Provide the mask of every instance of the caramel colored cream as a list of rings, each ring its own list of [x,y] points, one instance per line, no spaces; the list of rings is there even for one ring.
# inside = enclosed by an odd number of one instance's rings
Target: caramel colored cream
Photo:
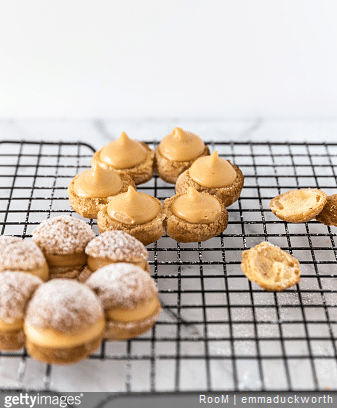
[[[100,160],[107,165],[111,166],[117,169],[124,169],[131,168],[139,164],[145,160],[147,156],[147,151],[145,147],[140,143],[136,141],[131,139],[123,132],[122,132],[119,138],[111,142],[103,148],[100,154]]]
[[[50,254],[46,253],[45,255],[49,266],[56,267],[64,267],[66,266],[73,267],[81,266],[87,263],[87,255],[84,253],[63,254]]]
[[[95,339],[100,336],[103,331],[105,327],[105,319],[100,319],[99,321],[86,329],[74,334],[67,334],[51,329],[39,329],[32,326],[25,322],[24,329],[25,333],[28,339],[34,343],[40,346],[52,348],[66,348],[75,347],[82,344],[89,342]]]
[[[107,214],[112,218],[119,222],[130,225],[143,224],[153,220],[159,213],[161,209],[161,205],[151,196],[144,193],[137,192],[133,187],[129,186],[127,193],[122,193],[112,198],[107,207]]]
[[[215,151],[209,156],[205,156],[198,159],[193,163],[189,170],[189,174],[192,179],[202,186],[211,188],[214,187],[225,187],[231,185],[235,181],[236,177],[236,172],[229,162],[224,159],[219,157],[217,151]]]
[[[20,319],[14,321],[9,323],[4,320],[0,319],[0,330],[5,331],[12,331],[20,329],[23,327],[24,321]]]
[[[112,261],[108,258],[104,257],[99,257],[93,258],[95,257],[88,256],[87,264],[90,270],[93,272],[100,268],[105,267],[103,266],[109,265],[113,263],[118,263]],[[131,262],[135,265],[140,267],[145,270],[147,265],[147,261],[141,261],[139,262]],[[122,261],[125,262],[127,261]]]
[[[221,214],[221,206],[218,200],[214,197],[205,193],[200,193],[192,187],[189,187],[186,193],[176,198],[171,205],[171,210],[173,214],[179,218],[192,223],[197,223],[208,224],[217,220]]]
[[[159,145],[159,150],[162,156],[170,160],[175,161],[189,161],[194,159],[202,154],[205,148],[205,145],[201,139],[196,135],[190,132],[187,132],[182,129],[178,127],[175,127],[172,132],[172,133],[163,138]]]
[[[108,320],[118,321],[123,322],[132,322],[139,321],[145,319],[150,316],[155,312],[159,305],[159,300],[156,298],[151,299],[151,300],[140,305],[135,308],[131,309],[112,308],[106,310],[106,315]]]
[[[78,176],[74,182],[74,190],[77,196],[85,198],[94,198],[99,197],[103,198],[115,195],[122,189],[123,185],[122,181],[119,175],[115,171],[108,169],[104,169],[100,167],[96,162],[92,168],[83,172]]]

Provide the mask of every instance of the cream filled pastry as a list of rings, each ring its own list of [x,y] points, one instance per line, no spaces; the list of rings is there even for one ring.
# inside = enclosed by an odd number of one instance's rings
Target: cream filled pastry
[[[111,198],[108,205],[104,206],[99,212],[97,218],[97,223],[100,233],[104,232],[110,229],[122,230],[133,236],[145,245],[147,245],[159,239],[163,234],[163,228],[162,223],[165,216],[162,210],[162,204],[158,199],[144,193],[137,192],[134,188],[130,186],[127,192],[123,193]]]
[[[148,272],[150,271],[149,265],[147,261],[148,257],[148,252],[143,244],[138,240],[126,232],[118,230],[109,230],[92,239],[86,247],[85,251],[88,256],[87,267],[93,272],[102,267],[110,264],[122,262],[135,264]]]
[[[190,132],[185,131],[179,127],[175,127],[171,133],[165,137],[162,140],[155,151],[156,157],[156,169],[159,176],[161,178],[165,181],[174,184],[181,173],[191,166],[192,163],[199,157],[204,156],[209,154],[209,150],[200,137]]]
[[[94,293],[86,286],[73,280],[63,279],[54,279],[41,286],[35,293],[28,305],[24,327],[26,338],[26,347],[29,354],[38,361],[50,364],[70,364],[80,361],[92,353],[100,346],[105,326],[105,320],[103,310],[100,302]]]
[[[143,142],[139,142],[131,139],[127,136],[125,132],[122,132],[119,138],[111,142],[95,153],[92,160],[92,166],[96,163],[101,167],[105,169],[112,169],[120,173],[124,173],[130,176],[134,181],[136,185],[144,183],[152,178],[154,169],[154,151],[147,145]]]
[[[188,170],[181,174],[177,180],[176,187],[176,193],[182,193],[187,191],[188,187],[192,187],[201,192],[205,192],[219,197],[222,201],[225,207],[227,207],[235,202],[239,197],[243,188],[244,178],[240,169],[229,161],[219,157],[217,151],[214,151],[210,156],[202,157],[195,161]]]
[[[117,172],[111,169],[105,169],[99,166],[97,162],[95,162],[92,168],[84,171],[76,176],[70,183],[68,189],[68,195],[70,203],[76,212],[86,218],[97,218],[98,211],[105,205],[108,203],[110,198],[118,194],[126,191],[130,185],[135,187],[135,184],[131,178],[126,174]]]
[[[17,270],[30,273],[37,276],[46,282],[49,276],[49,269],[45,258],[39,247],[32,241],[10,236],[0,236],[0,272],[4,270]]]
[[[33,232],[33,239],[43,252],[47,260],[50,270],[50,277],[60,277],[60,274],[72,272],[76,270],[80,273],[87,261],[87,256],[85,253],[85,248],[89,241],[95,237],[95,235],[90,226],[83,221],[69,216],[59,216],[50,218],[42,222]]]
[[[17,271],[3,271],[0,275],[0,350],[16,350],[25,346],[25,337],[23,329],[24,319],[27,305],[31,297],[35,291],[43,282],[41,279],[28,273]]]
[[[207,193],[200,193],[192,187],[188,187],[186,193],[178,194],[164,201],[164,211],[166,215],[164,225],[167,235],[180,242],[193,242],[204,241],[212,237],[217,235],[226,229],[228,221],[228,214],[222,202],[217,196],[213,196]]]
[[[99,269],[90,276],[86,283],[98,296],[104,308],[107,322],[104,337],[113,340],[123,340],[133,338],[151,329],[158,318],[161,311],[161,306],[158,297],[158,291],[154,281],[151,277],[140,268],[130,263],[118,263],[111,264]]]

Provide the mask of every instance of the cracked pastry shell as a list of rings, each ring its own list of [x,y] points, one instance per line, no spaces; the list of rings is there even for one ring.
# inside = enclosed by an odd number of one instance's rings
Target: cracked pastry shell
[[[242,190],[244,182],[244,177],[240,169],[228,160],[226,161],[232,166],[236,173],[236,177],[234,181],[231,185],[223,187],[206,187],[201,185],[194,180],[190,177],[188,169],[185,171],[178,177],[175,188],[178,194],[186,192],[189,187],[193,187],[198,191],[208,193],[217,197],[221,200],[225,207],[229,206],[238,200]]]
[[[105,169],[111,169],[119,173],[119,174],[124,173],[131,177],[135,184],[137,185],[145,183],[153,177],[154,169],[155,153],[147,144],[143,142],[139,142],[147,151],[147,156],[145,160],[137,165],[132,167],[128,168],[119,169],[112,166],[108,165],[100,160],[100,155],[105,146],[104,146],[99,150],[95,152],[92,158],[92,167],[96,162],[100,166]]]
[[[327,199],[326,203],[324,206],[322,211],[316,216],[316,220],[328,226],[337,226],[337,194],[333,194],[335,195],[328,196]]]
[[[221,214],[218,220],[215,221],[208,224],[200,223],[191,223],[174,215],[171,210],[172,202],[183,194],[183,193],[167,198],[164,202],[164,210],[166,217],[164,221],[164,227],[167,235],[179,242],[195,242],[204,241],[216,236],[225,230],[228,224],[228,213],[221,200],[217,197],[221,207]]]
[[[99,211],[104,205],[108,204],[109,200],[114,196],[99,198],[88,198],[80,197],[75,193],[74,186],[76,179],[82,174],[80,173],[72,179],[68,187],[68,195],[70,203],[72,207],[77,213],[86,218],[96,219]],[[117,173],[121,179],[122,183],[122,188],[117,194],[123,193],[127,191],[129,186],[135,187],[135,183],[129,175],[119,172]]]

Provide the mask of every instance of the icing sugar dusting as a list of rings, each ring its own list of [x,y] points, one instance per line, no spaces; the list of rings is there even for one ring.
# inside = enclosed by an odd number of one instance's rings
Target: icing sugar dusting
[[[139,267],[132,264],[121,263],[111,264],[97,270],[87,279],[86,283],[91,289],[95,291],[102,303],[104,308],[118,307],[123,308],[132,308],[143,302],[147,301],[158,295],[158,290],[154,281],[149,274]]]
[[[50,328],[66,333],[74,333],[79,330],[83,330],[85,327],[95,323],[98,319],[103,318],[103,309],[98,299],[95,295],[89,288],[82,284],[73,280],[63,279],[53,279],[40,287],[35,293],[28,306],[26,321],[31,325],[41,329]]]
[[[73,252],[79,252],[83,251],[88,242],[96,236],[89,225],[83,221],[69,216],[65,216],[54,217],[43,221],[33,232],[33,239],[38,246],[49,253],[60,254],[69,254]]]
[[[147,260],[148,256],[148,252],[143,244],[131,235],[123,231],[117,230],[109,230],[90,241],[85,250],[86,254],[93,257],[106,257],[116,262],[120,262],[124,261],[129,262],[137,262],[143,260]]]

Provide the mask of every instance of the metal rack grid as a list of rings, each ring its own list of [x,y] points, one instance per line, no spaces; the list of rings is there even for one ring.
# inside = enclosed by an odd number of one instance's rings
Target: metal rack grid
[[[336,229],[313,221],[302,224],[290,224],[279,220],[269,211],[270,198],[290,189],[317,187],[329,194],[336,194],[337,144],[233,143],[208,143],[209,147],[240,167],[245,177],[245,185],[240,199],[229,208],[229,226],[222,234],[203,243],[179,243],[166,236],[149,246],[151,273],[158,285],[164,310],[153,329],[142,336],[126,342],[104,342],[99,350],[86,361],[70,367],[59,367],[40,364],[31,359],[25,351],[0,353],[0,389],[23,389],[72,391],[161,392],[239,390],[337,390],[337,262]],[[67,197],[67,187],[72,177],[89,167],[93,150],[91,146],[80,143],[47,143],[2,141],[0,145],[0,224],[1,234],[30,238],[33,228],[48,217],[66,213],[80,218],[70,207]],[[301,283],[290,289],[279,293],[267,292],[247,280],[240,268],[242,251],[264,241],[269,241],[297,257],[301,264]],[[174,187],[156,177],[137,188],[162,200],[174,194]],[[97,234],[96,221],[87,220]],[[156,142],[148,142],[154,148]],[[82,381],[75,382],[79,375]]]

